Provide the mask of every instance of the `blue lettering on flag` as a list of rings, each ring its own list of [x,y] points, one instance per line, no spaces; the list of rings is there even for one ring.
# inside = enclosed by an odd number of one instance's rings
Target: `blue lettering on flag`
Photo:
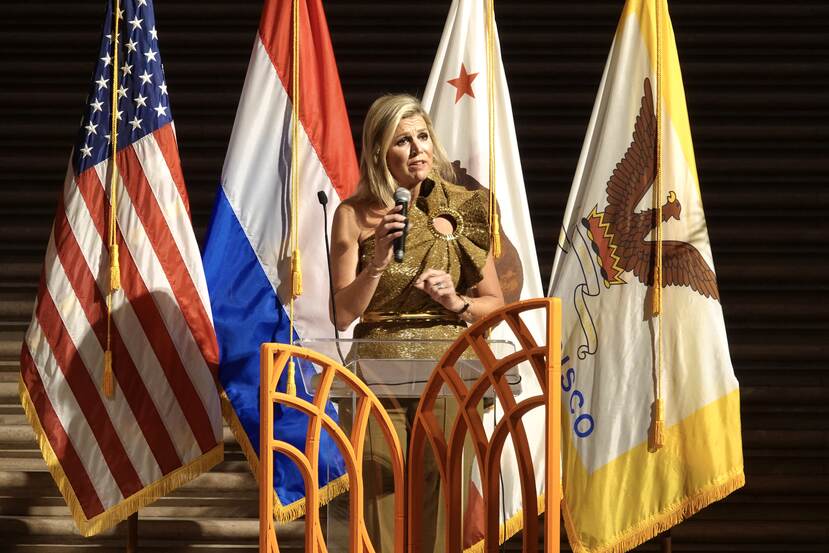
[[[587,400],[583,392],[574,387],[576,372],[574,365],[563,369],[561,380],[562,390],[566,399],[563,398],[563,402],[565,402],[571,415],[575,415],[579,413],[573,421],[572,427],[573,431],[578,438],[586,438],[595,430],[595,422],[591,414],[584,408]],[[561,359],[561,366],[564,367],[570,362],[570,357],[566,355]]]

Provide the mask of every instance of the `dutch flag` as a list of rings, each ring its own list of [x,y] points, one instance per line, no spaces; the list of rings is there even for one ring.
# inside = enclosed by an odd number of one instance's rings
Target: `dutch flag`
[[[255,473],[258,462],[259,440],[259,345],[264,342],[289,342],[289,305],[291,289],[291,227],[292,1],[270,0],[265,3],[222,173],[221,182],[205,244],[204,263],[220,352],[220,380],[226,396],[226,416]],[[300,164],[297,232],[302,260],[303,294],[294,302],[294,338],[333,337],[333,329],[328,313],[328,280],[322,231],[340,202],[350,195],[358,179],[357,161],[324,12],[320,0],[300,1],[299,148]],[[277,518],[287,521],[304,513],[304,489],[300,474],[291,461],[280,454],[275,456],[274,479]],[[333,441],[324,435],[320,456],[320,477],[323,487],[322,499],[334,493],[345,469]],[[308,418],[294,410],[276,408],[275,418],[276,437],[303,449]],[[324,221],[316,192],[324,191],[330,200],[329,219]],[[302,383],[297,381],[297,394],[306,397]]]

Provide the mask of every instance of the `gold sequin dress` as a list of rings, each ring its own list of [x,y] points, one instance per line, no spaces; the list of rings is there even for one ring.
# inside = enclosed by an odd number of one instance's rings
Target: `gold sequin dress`
[[[445,309],[424,292],[414,287],[414,282],[421,273],[429,268],[442,270],[450,274],[456,290],[462,294],[480,282],[490,243],[488,221],[488,194],[482,189],[471,191],[452,183],[425,181],[418,197],[408,214],[409,224],[405,256],[402,263],[391,262],[384,272],[365,313],[353,333],[354,338],[379,341],[360,344],[359,356],[365,359],[438,359],[466,326],[455,314]],[[389,453],[385,445],[385,438],[377,425],[370,421],[363,463],[365,502],[365,522],[377,553],[392,553],[394,536],[393,501],[393,480]],[[425,499],[421,515],[425,525],[420,540],[422,552],[442,553],[444,549],[439,528],[443,528],[445,515],[439,497],[440,484],[434,459],[428,452],[425,460],[428,476],[420,486]],[[405,453],[409,440],[409,430],[419,401],[415,398],[384,399],[384,404]],[[374,254],[374,236],[360,244],[359,257],[360,269],[368,265]],[[434,409],[445,420],[454,420],[457,406],[440,397]],[[439,216],[452,222],[453,234],[442,234],[433,224]],[[341,420],[350,419],[350,405],[340,405]],[[445,340],[430,343],[421,340]]]
[[[431,268],[445,271],[450,274],[456,290],[462,294],[480,281],[490,245],[487,191],[482,189],[471,191],[459,185],[443,182],[424,181],[420,194],[408,214],[409,224],[404,261],[400,263],[392,261],[381,276],[376,290],[359,324],[354,328],[354,338],[365,339],[400,340],[400,342],[361,345],[360,357],[389,358],[435,358],[440,356],[448,344],[440,346],[420,344],[416,340],[453,340],[466,325],[424,292],[414,287],[415,280],[424,271]],[[360,269],[368,265],[374,254],[374,236],[360,243],[359,257]],[[439,217],[449,220],[455,230],[450,234],[442,234],[434,225],[434,220]]]

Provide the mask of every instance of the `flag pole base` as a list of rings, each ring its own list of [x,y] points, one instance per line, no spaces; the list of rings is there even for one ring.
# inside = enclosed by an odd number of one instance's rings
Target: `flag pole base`
[[[126,553],[137,553],[138,549],[138,511],[128,517],[127,522],[127,540]]]

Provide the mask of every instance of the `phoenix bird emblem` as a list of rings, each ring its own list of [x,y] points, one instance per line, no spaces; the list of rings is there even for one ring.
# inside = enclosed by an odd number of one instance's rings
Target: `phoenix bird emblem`
[[[650,80],[645,78],[640,110],[635,122],[631,144],[609,178],[606,189],[608,205],[603,213],[594,208],[582,221],[592,242],[592,248],[598,259],[605,286],[626,283],[620,276],[625,272],[631,272],[646,286],[653,286],[657,245],[655,241],[645,239],[656,226],[658,209],[652,208],[637,212],[636,207],[654,183],[656,171],[656,121],[653,96]],[[689,243],[675,240],[662,240],[663,253],[662,258],[663,286],[687,286],[703,296],[719,301],[719,294],[715,274],[697,249]],[[679,220],[683,209],[674,191],[670,191],[662,208],[662,221]]]

